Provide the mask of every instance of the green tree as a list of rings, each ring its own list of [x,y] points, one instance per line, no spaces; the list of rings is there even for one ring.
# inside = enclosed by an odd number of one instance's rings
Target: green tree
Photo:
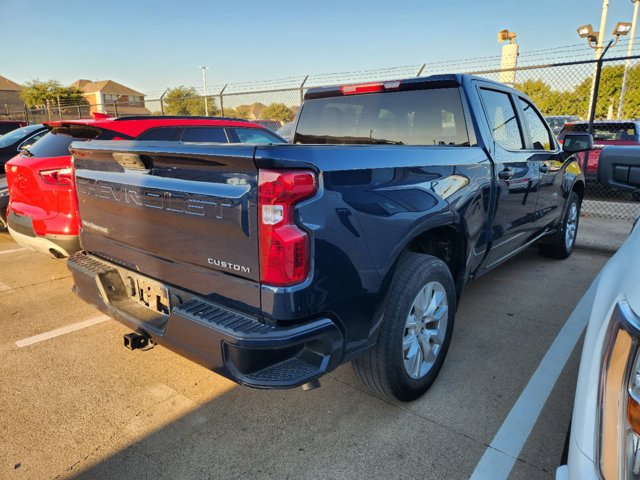
[[[635,119],[640,118],[640,62],[628,70],[625,95],[623,103],[623,113],[622,118],[628,119],[635,118]]]
[[[25,88],[19,93],[22,99],[28,107],[53,107],[57,106],[59,101],[59,105],[89,105],[83,94],[82,90],[75,87],[64,87],[58,80],[52,79],[45,81],[41,81],[36,79],[27,82]]]
[[[595,112],[595,118],[606,119],[610,106],[613,107],[614,116],[616,116],[621,92],[624,69],[624,65],[609,65],[602,68],[597,102]],[[628,69],[627,88],[624,100],[622,118],[627,119],[640,117],[640,64]],[[570,94],[572,109],[565,113],[574,114],[586,118],[588,113],[593,77],[589,76],[579,83]]]
[[[225,107],[224,110],[224,116],[227,117],[231,117],[244,119],[248,119],[248,111],[245,107],[245,109],[241,108],[231,108]]]
[[[294,117],[293,111],[283,103],[271,103],[270,105],[263,109],[260,115],[262,119],[269,120],[275,120],[284,123],[290,122]]]
[[[577,115],[575,106],[572,105],[573,101],[572,92],[565,92],[551,89],[551,86],[542,80],[539,79],[535,80],[527,80],[523,82],[515,84],[515,88],[526,94],[536,105],[544,115]]]
[[[165,110],[168,115],[204,116],[205,112],[204,97],[198,95],[197,90],[193,87],[180,86],[170,89],[164,97]],[[216,116],[219,112],[215,104],[215,99],[210,96],[207,97],[208,105],[208,110],[209,116]]]

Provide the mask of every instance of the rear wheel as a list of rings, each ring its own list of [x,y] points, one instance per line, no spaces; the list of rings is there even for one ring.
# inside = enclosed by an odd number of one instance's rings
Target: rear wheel
[[[371,390],[381,395],[403,401],[410,401],[419,397],[431,386],[442,366],[451,340],[456,306],[455,288],[452,276],[446,264],[436,257],[422,254],[409,253],[401,260],[394,277],[376,345],[353,363],[356,374]]]
[[[570,256],[574,248],[578,230],[581,204],[580,198],[576,193],[572,191],[569,197],[566,211],[562,221],[560,230],[550,238],[539,244],[539,249],[542,254],[551,258],[564,259]]]

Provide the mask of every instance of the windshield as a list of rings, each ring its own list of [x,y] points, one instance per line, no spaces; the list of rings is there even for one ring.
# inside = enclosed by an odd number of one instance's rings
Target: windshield
[[[4,148],[19,142],[26,137],[40,129],[44,127],[41,125],[30,125],[32,126],[23,127],[12,131],[4,135],[0,136],[0,148]]]
[[[430,89],[374,93],[305,100],[293,143],[318,144],[384,144],[438,146],[461,146],[470,145],[459,90],[455,88],[434,88]]]

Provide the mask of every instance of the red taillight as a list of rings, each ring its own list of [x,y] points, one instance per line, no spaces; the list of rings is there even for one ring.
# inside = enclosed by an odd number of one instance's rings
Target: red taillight
[[[261,169],[259,172],[258,193],[260,249],[260,279],[262,283],[277,286],[289,286],[303,281],[309,275],[309,243],[308,234],[299,228],[294,221],[294,204],[313,195],[317,190],[315,173],[304,170],[269,170]]]
[[[61,168],[63,169],[45,170],[38,172],[46,184],[68,186],[72,185],[73,181],[73,173],[71,168]]]
[[[401,82],[399,81],[390,81],[388,82],[381,82],[361,84],[340,86],[340,89],[343,95],[370,93],[381,92],[387,90],[392,90],[400,88]]]
[[[346,95],[351,94],[369,93],[380,92],[384,90],[384,84],[380,82],[378,83],[371,83],[355,85],[346,85],[340,87],[341,92]]]

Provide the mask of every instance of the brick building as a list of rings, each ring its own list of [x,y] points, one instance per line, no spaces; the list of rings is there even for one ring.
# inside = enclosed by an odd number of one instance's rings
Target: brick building
[[[112,115],[148,115],[151,113],[145,106],[143,94],[130,88],[111,80],[105,80],[93,82],[85,79],[80,79],[70,85],[72,87],[76,87],[82,90],[91,107],[91,113],[97,112]]]
[[[4,113],[7,114],[24,109],[24,103],[20,97],[20,91],[25,87],[6,78],[7,77],[0,76],[0,113]]]

